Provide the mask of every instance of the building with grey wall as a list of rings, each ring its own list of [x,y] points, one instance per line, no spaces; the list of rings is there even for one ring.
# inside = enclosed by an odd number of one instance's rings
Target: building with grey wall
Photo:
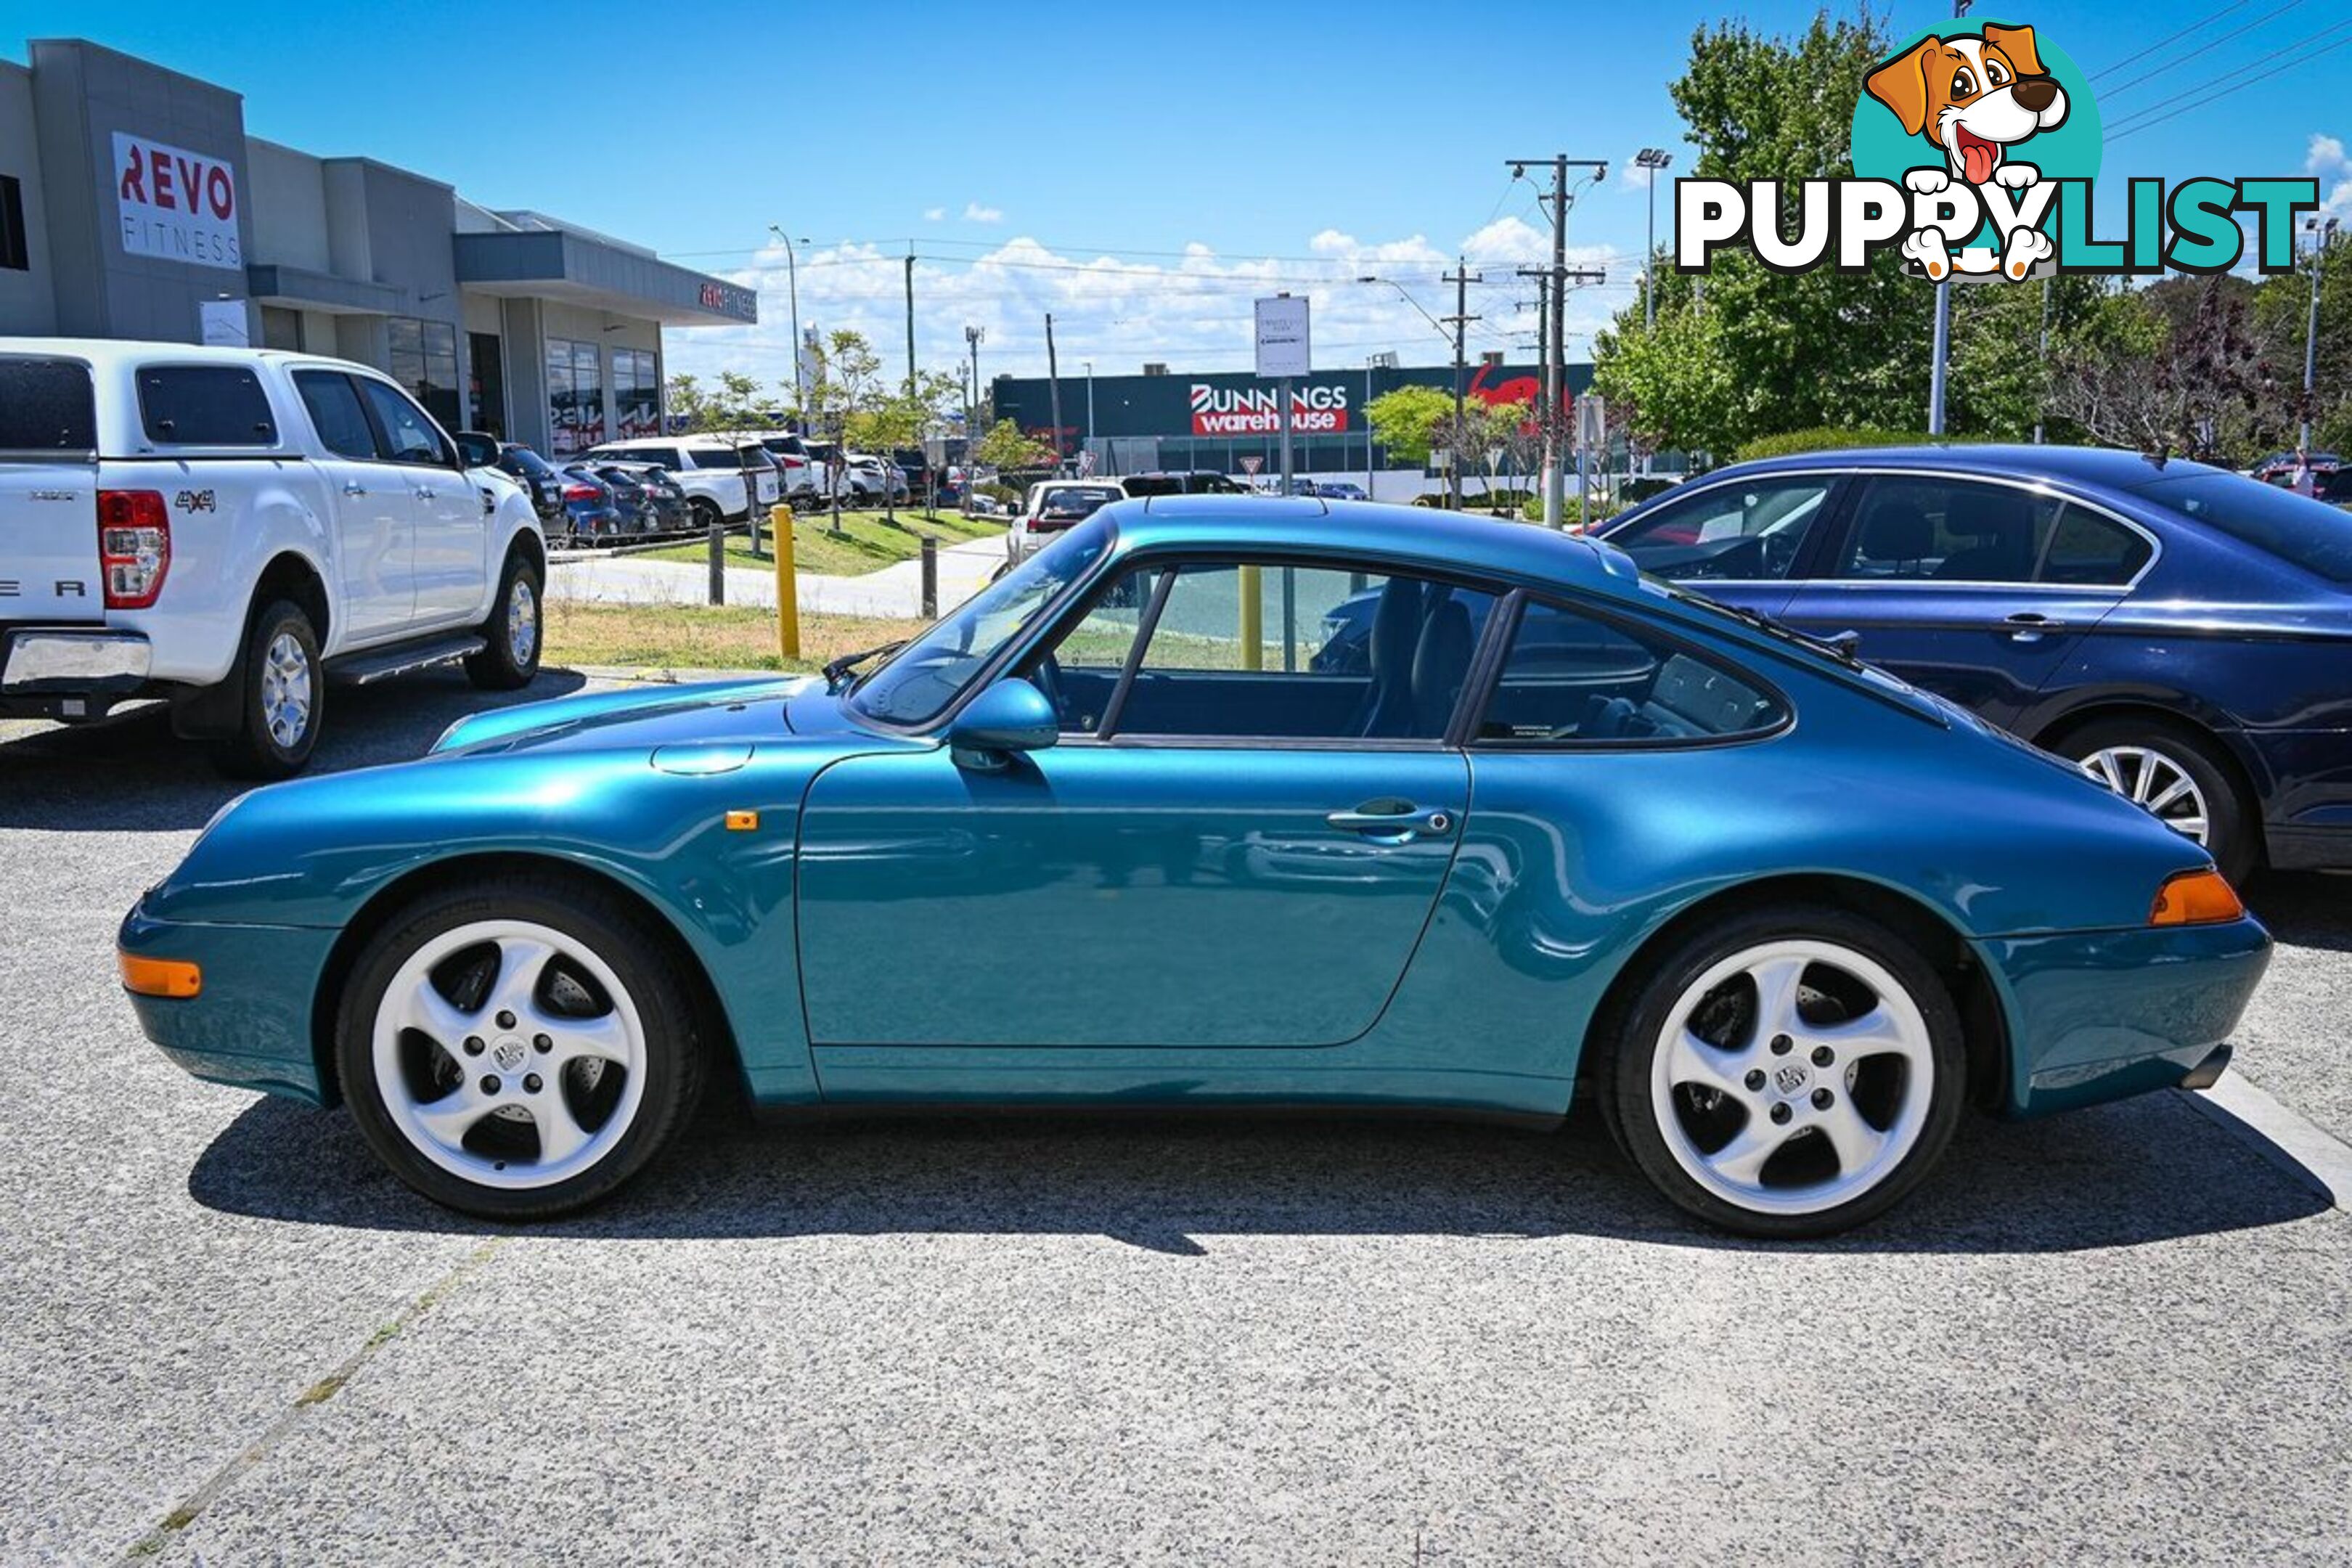
[[[493,211],[467,201],[445,183],[362,156],[319,156],[246,134],[240,94],[83,40],[34,40],[26,65],[0,60],[0,333],[250,343],[354,359],[394,374],[450,427],[487,429],[554,455],[660,427],[663,327],[756,322],[752,291],[664,261],[649,250],[530,211]]]

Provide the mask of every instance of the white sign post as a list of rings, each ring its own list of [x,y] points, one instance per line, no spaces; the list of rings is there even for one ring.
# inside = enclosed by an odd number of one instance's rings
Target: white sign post
[[[1311,375],[1308,300],[1286,294],[1255,300],[1255,374],[1260,378],[1278,380],[1281,494],[1292,493],[1294,471],[1292,439],[1293,397],[1292,378]]]

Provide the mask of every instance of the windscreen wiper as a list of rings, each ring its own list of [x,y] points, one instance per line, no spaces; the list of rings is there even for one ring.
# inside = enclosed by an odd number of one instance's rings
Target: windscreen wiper
[[[1815,649],[1857,668],[1864,663],[1859,655],[1860,634],[1849,630],[1828,637],[1813,634],[1752,608],[1727,604],[1694,592],[1692,596],[1706,605],[1772,637]]]
[[[822,667],[822,673],[827,682],[829,692],[837,689],[843,678],[866,660],[887,656],[905,647],[909,639],[901,638],[869,648],[839,657]]]

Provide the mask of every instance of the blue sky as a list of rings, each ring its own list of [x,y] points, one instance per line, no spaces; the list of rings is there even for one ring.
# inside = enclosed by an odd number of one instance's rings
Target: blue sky
[[[1625,166],[1643,144],[1685,152],[1667,92],[1696,26],[1736,8],[1761,31],[1801,30],[1814,5],[1560,3],[1271,5],[746,5],[511,4],[488,23],[481,9],[431,0],[380,10],[248,0],[229,10],[122,0],[106,7],[15,4],[0,50],[21,60],[27,36],[82,35],[243,91],[249,132],[320,153],[364,153],[445,179],[486,205],[537,207],[761,288],[760,328],[671,333],[672,367],[789,376],[784,257],[767,241],[772,222],[799,237],[801,321],[869,331],[894,366],[903,359],[902,260],[911,240],[918,258],[919,357],[952,366],[968,321],[985,327],[982,372],[1043,370],[1045,312],[1054,311],[1066,374],[1090,359],[1107,374],[1160,358],[1184,369],[1244,365],[1251,295],[1286,286],[1314,295],[1318,363],[1357,363],[1381,349],[1436,363],[1445,347],[1412,303],[1443,316],[1453,302],[1436,275],[1465,248],[1491,281],[1470,291],[1476,346],[1532,354],[1532,288],[1510,273],[1544,244],[1532,184],[1510,180],[1504,159],[1560,153],[1611,161],[1611,177],[1574,204],[1570,244],[1612,279],[1572,301],[1572,351],[1637,292],[1645,198]],[[2336,0],[2051,0],[1977,14],[2032,23],[2091,74],[2111,129],[2134,111],[2189,110],[2109,142],[2101,184],[2119,193],[2123,175],[2316,174],[2352,218],[2352,116],[2340,85],[2352,63],[2352,11]],[[1897,36],[1943,19],[1949,5],[1895,4],[1886,12]],[[2252,83],[2197,108],[2195,94]]]

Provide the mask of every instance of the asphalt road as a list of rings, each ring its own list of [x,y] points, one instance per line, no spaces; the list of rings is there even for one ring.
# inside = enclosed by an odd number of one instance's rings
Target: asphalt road
[[[2352,1225],[2309,1184],[2175,1092],[2027,1126],[1974,1121],[1929,1189],[1866,1233],[1823,1247],[1745,1247],[1692,1230],[1654,1199],[1584,1119],[1556,1137],[1450,1126],[922,1120],[758,1132],[717,1115],[622,1202],[579,1222],[507,1234],[433,1209],[383,1175],[343,1119],[190,1081],[142,1040],[111,972],[113,925],[229,793],[150,718],[89,731],[0,727],[0,1563],[1143,1561],[1470,1564],[1762,1560],[1827,1563],[2341,1563],[2352,1556]],[[2352,1136],[2350,882],[2275,879],[2254,900],[2287,942],[2241,1038],[2244,1073],[2339,1136]],[[325,766],[412,755],[479,695],[441,675],[339,697]]]

